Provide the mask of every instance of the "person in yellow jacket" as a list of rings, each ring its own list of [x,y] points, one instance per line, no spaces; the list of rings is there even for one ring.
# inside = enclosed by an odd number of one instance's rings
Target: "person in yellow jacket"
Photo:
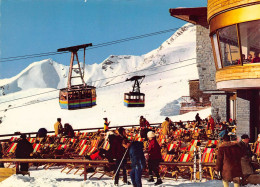
[[[62,134],[63,128],[61,122],[61,118],[57,118],[57,121],[54,125],[55,135],[58,135]]]
[[[170,131],[170,119],[167,117],[166,117],[164,122],[163,122],[161,126],[162,130],[161,134],[166,136],[166,138],[167,138]]]
[[[109,123],[107,118],[102,118],[105,120],[104,125],[104,130],[106,133],[109,129],[109,127],[108,127],[110,123],[110,120]]]

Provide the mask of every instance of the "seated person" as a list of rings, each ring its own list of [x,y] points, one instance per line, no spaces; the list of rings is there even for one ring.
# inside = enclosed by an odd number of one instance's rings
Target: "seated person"
[[[253,58],[251,63],[255,63],[260,62],[259,52],[255,52],[254,54],[254,58]]]

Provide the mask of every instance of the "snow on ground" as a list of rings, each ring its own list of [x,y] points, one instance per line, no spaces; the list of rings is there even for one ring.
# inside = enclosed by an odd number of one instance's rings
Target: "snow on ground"
[[[30,169],[30,176],[14,175],[1,182],[0,183],[0,187],[17,187],[18,184],[21,187],[114,187],[114,181],[109,177],[103,176],[102,180],[98,180],[99,174],[96,175],[92,178],[85,181],[83,180],[83,176],[75,175],[71,171],[69,174],[61,173],[61,167],[54,167],[47,170],[41,168],[37,170]],[[167,178],[169,179],[163,179],[163,184],[159,185],[161,187],[171,186],[176,187],[208,187],[210,186],[219,187],[223,186],[222,181],[218,180],[202,181],[203,182],[196,181],[196,182],[184,179],[179,178],[178,180]],[[146,182],[148,180],[143,178],[142,181],[143,187],[154,187],[153,183]],[[119,186],[132,187],[132,185],[124,185],[120,177]],[[247,185],[244,187],[260,187],[260,183],[259,185]],[[128,177],[128,181],[131,181],[130,177]],[[230,186],[234,186],[232,183]]]
[[[61,168],[53,168],[48,170],[43,169],[33,170],[30,171],[30,176],[14,175],[10,177],[1,183],[0,184],[1,187],[16,187],[19,183],[19,187],[77,187],[104,187],[102,186],[110,187],[114,187],[112,178],[107,177],[103,177],[102,180],[98,180],[98,175],[97,175],[90,179],[83,181],[83,176],[75,175],[71,172],[70,174],[61,173]],[[216,181],[216,180],[199,183],[192,182],[188,180],[180,179],[176,180],[170,179],[164,179],[163,182],[164,182],[161,186],[188,186],[193,187],[221,186],[221,181]],[[154,186],[153,183],[149,183],[144,178],[142,181],[143,186],[146,187]],[[126,187],[130,187],[133,185],[123,185],[121,178],[118,185]],[[131,181],[129,177],[128,176],[128,180]]]

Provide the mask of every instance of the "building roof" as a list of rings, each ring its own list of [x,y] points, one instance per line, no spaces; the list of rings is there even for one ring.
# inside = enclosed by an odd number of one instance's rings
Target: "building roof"
[[[194,24],[202,25],[204,27],[208,28],[209,26],[207,22],[207,7],[198,7],[194,8],[175,8],[169,9],[170,15],[177,18],[191,23]]]

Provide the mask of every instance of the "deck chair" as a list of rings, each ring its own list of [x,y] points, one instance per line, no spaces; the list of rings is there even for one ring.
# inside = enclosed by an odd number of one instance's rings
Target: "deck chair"
[[[179,142],[175,141],[173,142],[169,144],[168,144],[167,148],[167,152],[171,152],[172,150],[180,148],[179,147]]]
[[[90,145],[86,144],[84,144],[84,146],[83,144],[79,150],[78,154],[72,155],[71,154],[71,158],[76,159],[85,159],[86,152],[88,149]],[[66,169],[67,169],[69,170],[65,173],[68,174],[72,171],[70,170],[72,170],[79,166],[80,165],[72,164],[66,164],[66,166],[60,171],[62,172]],[[80,168],[74,173],[75,175],[80,169]]]
[[[164,178],[166,174],[170,173],[171,175],[173,172],[172,166],[161,165],[160,168],[160,174],[162,178]],[[175,156],[175,155],[166,154],[162,156],[163,161],[166,162],[172,162]]]
[[[14,157],[15,151],[17,147],[18,142],[17,144],[17,142],[13,142],[9,147],[5,153],[4,152],[4,156],[9,157]]]
[[[211,145],[215,145],[217,147],[219,142],[217,141],[219,140],[208,140],[208,143],[207,141],[206,147],[209,147]]]
[[[36,138],[29,138],[31,137],[27,138],[28,141],[33,144],[36,142]]]
[[[18,137],[11,137],[10,140],[10,142],[13,142],[18,140]]]
[[[14,158],[15,156],[15,151],[17,147],[17,144],[19,143],[13,142],[7,149],[4,153],[3,157],[6,158]],[[9,168],[12,164],[13,163],[9,163],[6,167]]]
[[[162,145],[162,144],[166,143],[166,139],[164,137],[163,139],[159,139],[159,142],[158,142],[161,147]]]
[[[178,179],[179,176],[182,176],[183,178],[189,176],[190,180],[192,180],[193,170],[194,169],[190,166],[177,166],[178,168],[178,172],[175,174],[177,175],[176,178]],[[178,162],[191,162],[193,158],[193,154],[187,153],[182,153],[179,157],[177,161]]]
[[[202,163],[210,163],[215,162],[215,155],[214,153],[215,149],[213,148],[205,148],[202,155],[201,160]],[[214,177],[213,174],[213,167],[209,166],[211,167],[203,167],[203,171],[205,171],[206,177],[207,177],[209,173],[209,175],[212,181]]]
[[[142,138],[138,137],[140,138],[136,138],[136,141],[143,142],[144,142],[144,140],[146,139]]]

